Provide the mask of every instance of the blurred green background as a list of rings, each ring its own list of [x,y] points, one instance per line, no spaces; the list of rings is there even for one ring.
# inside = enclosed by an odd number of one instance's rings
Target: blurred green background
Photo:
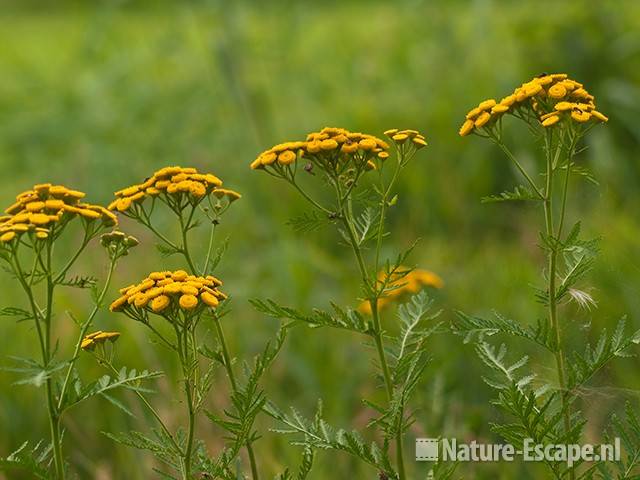
[[[494,146],[477,138],[458,138],[457,131],[465,112],[484,98],[501,97],[540,72],[565,72],[585,84],[611,122],[594,130],[579,161],[593,172],[601,185],[573,182],[569,220],[582,219],[586,237],[602,237],[602,252],[587,287],[600,306],[591,312],[573,311],[566,328],[576,338],[592,337],[626,313],[636,328],[640,309],[640,191],[640,3],[634,0],[602,1],[352,1],[50,2],[0,1],[0,204],[9,205],[17,193],[40,181],[60,182],[87,192],[91,202],[109,203],[114,190],[141,180],[163,165],[179,164],[213,172],[244,196],[225,217],[219,238],[230,237],[230,247],[218,271],[233,299],[233,313],[226,319],[233,350],[248,359],[276,330],[276,322],[252,311],[248,298],[271,298],[300,308],[327,307],[331,300],[355,307],[358,294],[357,273],[349,251],[338,243],[332,227],[300,235],[285,223],[308,208],[294,192],[264,174],[251,172],[247,166],[262,149],[328,125],[380,135],[388,127],[419,128],[430,141],[401,179],[399,203],[390,216],[391,239],[384,252],[390,256],[422,237],[410,263],[439,272],[447,286],[435,295],[447,323],[457,308],[470,313],[489,313],[494,309],[525,323],[544,313],[533,299],[531,285],[537,285],[543,260],[536,235],[541,213],[527,205],[481,205],[481,196],[512,188],[521,179]],[[307,415],[323,397],[327,419],[335,425],[362,428],[370,416],[358,399],[373,393],[370,353],[359,339],[342,332],[294,330],[265,387],[278,405],[294,404]],[[488,424],[502,417],[488,403],[493,394],[481,379],[483,370],[470,346],[448,333],[432,341],[433,360],[418,396],[414,435],[494,440]],[[147,428],[135,397],[119,395],[140,417],[130,420],[105,401],[93,400],[67,418],[66,449],[81,479],[151,479],[151,457],[116,445],[99,432]],[[96,326],[123,331],[117,358],[130,367],[166,370],[153,401],[174,425],[181,420],[172,358],[148,340],[146,331],[125,317],[102,312]],[[11,387],[17,375],[0,371],[0,455],[8,454],[25,440],[47,436],[41,393],[30,387]],[[609,413],[638,397],[637,359],[623,359],[595,379],[582,404],[592,424],[585,434],[596,442]],[[144,244],[119,267],[113,287],[128,285],[153,269],[181,266],[178,259],[163,260],[147,234],[126,219],[121,227],[140,238]],[[298,451],[277,434],[267,432],[256,447],[265,479],[298,460]],[[2,317],[1,364],[12,365],[10,355],[36,355],[32,326]],[[80,316],[90,305],[84,292],[68,291],[57,300],[57,331],[63,353],[70,350],[75,328],[65,309]],[[312,478],[377,478],[375,473],[342,455],[320,453]],[[534,465],[468,464],[457,470],[465,478],[540,478]],[[511,145],[527,165],[534,166],[534,144],[521,130],[512,130]],[[96,243],[77,270],[104,278],[104,255]],[[24,304],[8,274],[2,272],[0,307]],[[212,453],[220,448],[221,433],[204,420],[198,431]],[[224,407],[227,388],[221,371],[210,406]],[[534,355],[533,362],[543,380],[555,381],[550,362]],[[88,356],[80,362],[88,378],[101,373]],[[426,477],[426,466],[410,462],[416,479]],[[414,454],[408,441],[407,459]],[[274,426],[265,418],[261,427]]]

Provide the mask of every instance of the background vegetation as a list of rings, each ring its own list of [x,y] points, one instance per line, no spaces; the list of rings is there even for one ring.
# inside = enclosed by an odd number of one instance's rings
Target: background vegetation
[[[626,313],[634,327],[640,326],[640,241],[640,161],[640,3],[633,1],[423,1],[135,2],[131,1],[46,3],[18,0],[0,3],[0,204],[9,206],[15,194],[40,181],[55,181],[89,192],[91,202],[109,203],[114,190],[141,180],[160,166],[179,164],[211,171],[245,195],[225,218],[219,238],[230,237],[229,249],[218,271],[233,299],[233,314],[225,320],[234,351],[256,353],[277,325],[252,310],[248,298],[272,298],[297,307],[327,306],[330,299],[356,306],[356,271],[347,248],[336,248],[333,229],[327,228],[301,235],[285,224],[308,209],[292,191],[247,167],[261,149],[327,125],[378,134],[389,127],[416,128],[424,132],[431,145],[419,154],[401,185],[402,196],[390,219],[397,250],[422,237],[412,262],[437,272],[447,281],[437,300],[447,321],[456,309],[482,314],[494,309],[525,323],[543,312],[533,303],[530,285],[538,281],[542,256],[533,219],[539,213],[526,205],[481,205],[481,196],[511,188],[517,181],[512,167],[490,143],[456,136],[465,111],[486,97],[500,97],[538,73],[562,71],[585,84],[611,122],[589,135],[589,149],[579,157],[601,183],[574,189],[581,210],[586,236],[602,237],[602,254],[591,277],[591,291],[600,308],[580,313],[567,330],[599,331]],[[326,418],[339,425],[364,426],[369,415],[357,400],[371,388],[368,353],[348,335],[330,331],[295,330],[273,370],[267,389],[279,405],[293,403],[309,414],[320,396],[325,400]],[[495,440],[488,428],[497,413],[487,405],[492,393],[481,381],[482,370],[472,349],[448,333],[433,339],[433,361],[420,394],[426,408],[417,414],[415,434]],[[93,401],[67,423],[66,443],[82,478],[147,479],[152,460],[113,444],[99,432],[143,428],[140,419],[128,419],[107,402]],[[0,371],[0,454],[5,455],[27,438],[35,440],[45,436],[45,411],[32,387],[10,387],[15,375]],[[620,361],[593,381],[593,389],[584,392],[584,409],[597,425],[628,400],[636,403],[640,384],[637,358]],[[118,345],[120,361],[134,368],[160,368],[172,374],[178,366],[156,345],[149,344],[145,330],[123,317],[102,312],[96,326],[124,332]],[[121,227],[144,242],[116,274],[115,285],[127,285],[161,264],[178,267],[179,258],[163,260],[148,236],[126,219]],[[256,446],[266,477],[298,459],[284,438],[268,433]],[[35,350],[26,332],[32,325],[2,319],[0,342],[3,365],[12,365],[9,356]],[[348,457],[321,454],[311,478],[375,478],[375,473],[352,464]],[[466,465],[458,471],[470,478],[515,478],[518,465]],[[170,375],[157,385],[161,414],[172,417],[175,403]],[[23,302],[8,274],[2,272],[0,307]],[[85,296],[74,291],[59,301],[58,310],[78,311],[89,305]],[[97,244],[79,272],[102,272],[103,253]],[[512,129],[519,156],[526,162],[535,162],[525,136]],[[69,350],[73,321],[59,317],[61,348]],[[200,434],[214,451],[220,444],[220,432],[203,423]],[[215,387],[211,403],[224,405],[225,390]],[[517,478],[535,478],[536,467],[528,465]],[[142,416],[134,396],[123,399]],[[416,475],[423,478],[426,465],[417,465]],[[87,357],[84,368],[98,370]]]

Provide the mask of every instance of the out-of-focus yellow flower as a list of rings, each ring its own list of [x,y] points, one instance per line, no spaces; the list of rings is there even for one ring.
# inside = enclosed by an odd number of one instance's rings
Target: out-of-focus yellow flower
[[[229,189],[219,188],[213,191],[214,196],[218,197],[216,198],[221,198],[225,197],[231,202],[241,198],[241,194],[235,191]]]
[[[403,301],[407,296],[415,294],[427,287],[441,289],[444,285],[443,280],[436,274],[430,271],[421,269],[415,269],[410,271],[405,267],[399,267],[396,272],[392,273],[388,279],[386,271],[378,273],[378,282],[383,283],[387,283],[386,288],[387,290],[382,297],[378,299],[377,305],[379,310],[391,304]],[[364,314],[371,314],[371,305],[369,301],[365,301],[359,305],[358,310]]]
[[[398,129],[391,129],[384,133],[391,138],[395,143],[403,145],[410,139],[411,144],[415,149],[419,149],[428,145],[425,138],[419,131],[411,129],[400,130]],[[392,132],[394,133],[389,134],[386,132]]]
[[[121,334],[118,332],[109,332],[97,331],[92,333],[88,334],[82,339],[81,344],[81,348],[86,351],[93,351],[97,345],[103,344],[107,341],[114,343],[117,341]]]

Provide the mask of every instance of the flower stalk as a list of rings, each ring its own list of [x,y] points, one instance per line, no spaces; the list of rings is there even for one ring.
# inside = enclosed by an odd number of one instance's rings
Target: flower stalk
[[[513,93],[499,101],[488,99],[469,111],[459,133],[463,136],[474,134],[493,141],[514,165],[526,181],[531,190],[527,192],[521,188],[512,194],[508,192],[499,197],[492,197],[502,200],[534,200],[541,203],[544,217],[542,228],[546,259],[546,287],[542,296],[546,304],[547,329],[552,336],[546,348],[553,353],[558,386],[556,390],[560,399],[561,419],[561,429],[564,435],[569,435],[572,430],[571,394],[565,355],[565,342],[563,334],[563,324],[559,314],[560,302],[567,289],[567,276],[558,283],[563,261],[566,270],[571,271],[574,267],[560,255],[570,248],[582,248],[575,239],[563,238],[563,230],[566,216],[568,191],[576,146],[581,137],[597,123],[607,122],[608,118],[596,109],[594,97],[578,82],[569,78],[566,74],[543,74],[515,89]],[[545,159],[541,174],[546,178],[542,189],[513,154],[503,141],[503,119],[510,115],[525,122],[531,132],[543,140]],[[576,478],[575,468],[568,468],[568,478],[572,480]],[[564,175],[558,180],[558,170],[565,169]],[[561,182],[561,191],[555,188],[557,182]]]
[[[187,480],[193,478],[194,451],[196,434],[197,414],[201,407],[203,393],[200,389],[200,356],[197,327],[203,316],[212,317],[223,354],[223,362],[234,393],[238,390],[232,368],[229,351],[220,322],[215,310],[226,297],[217,288],[220,284],[219,280],[211,276],[217,260],[212,259],[213,237],[222,215],[240,195],[235,191],[222,188],[222,181],[212,174],[201,174],[194,168],[166,167],[154,173],[146,182],[116,192],[116,199],[109,207],[143,224],[169,249],[169,253],[178,254],[183,257],[193,275],[182,272],[155,272],[139,285],[141,290],[122,289],[123,296],[112,304],[113,311],[122,310],[132,318],[145,324],[167,345],[175,351],[181,364],[182,375],[187,413],[187,430],[184,449],[180,450],[182,479]],[[195,256],[190,247],[189,232],[197,226],[196,214],[200,210],[211,224],[206,255],[200,269],[194,260]],[[160,232],[153,223],[152,214],[157,204],[165,204],[178,220],[180,240],[176,242]],[[149,321],[149,313],[159,314],[173,325],[176,339],[175,344],[165,339]],[[253,479],[258,480],[258,470],[250,439],[245,445],[250,461]],[[176,288],[175,284],[181,282],[188,285]],[[148,209],[144,206],[147,199],[152,204]],[[195,272],[201,272],[197,278]],[[206,201],[208,206],[201,205]]]
[[[390,130],[385,133],[395,145],[397,156],[390,180],[386,183],[383,169],[389,156],[389,143],[371,135],[351,132],[340,128],[326,128],[308,135],[306,141],[285,142],[262,152],[251,165],[251,169],[263,171],[290,184],[316,209],[338,225],[343,237],[353,253],[358,269],[366,307],[359,308],[364,313],[372,316],[366,333],[373,338],[389,411],[394,408],[396,396],[401,397],[400,409],[397,413],[398,423],[385,432],[391,444],[395,444],[395,472],[381,471],[380,477],[405,480],[407,476],[403,457],[404,411],[404,395],[401,385],[395,383],[385,344],[385,334],[380,309],[392,298],[399,298],[410,290],[414,293],[431,282],[423,282],[423,278],[404,284],[411,270],[399,266],[389,267],[391,271],[379,274],[385,229],[386,213],[393,189],[401,171],[420,148],[427,146],[424,137],[415,130]],[[354,214],[354,203],[359,202],[354,193],[368,171],[378,171],[380,184],[374,190],[377,195],[375,207],[375,217],[369,214],[362,225]],[[302,171],[314,175],[319,171],[333,190],[332,205],[319,200],[302,187],[297,177]],[[362,246],[370,241],[374,243],[371,265],[367,263]],[[301,162],[306,162],[304,169],[300,168]]]

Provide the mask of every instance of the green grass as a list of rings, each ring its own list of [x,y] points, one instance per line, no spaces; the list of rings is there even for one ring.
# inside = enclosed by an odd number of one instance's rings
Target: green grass
[[[260,150],[329,124],[377,134],[392,126],[422,129],[430,142],[402,181],[400,203],[390,219],[398,249],[422,237],[411,262],[440,273],[447,287],[436,295],[446,321],[456,309],[477,313],[495,309],[526,323],[542,313],[532,309],[530,284],[537,283],[541,259],[532,207],[479,204],[479,197],[511,188],[519,180],[511,167],[490,144],[456,135],[465,111],[484,98],[507,95],[513,87],[541,72],[565,71],[585,83],[611,121],[590,136],[589,149],[579,158],[602,183],[598,188],[584,182],[573,200],[589,234],[602,237],[603,252],[591,277],[592,292],[600,308],[583,314],[572,328],[605,327],[624,314],[638,327],[640,268],[639,184],[640,114],[640,4],[631,0],[612,2],[526,2],[167,2],[159,5],[106,2],[90,8],[77,3],[57,8],[14,2],[0,12],[0,204],[9,205],[14,195],[39,181],[52,180],[89,192],[90,201],[108,203],[114,190],[144,178],[155,169],[168,164],[192,165],[215,173],[244,196],[225,217],[221,237],[230,236],[230,246],[219,272],[234,300],[227,328],[234,351],[256,352],[277,325],[252,311],[248,298],[271,298],[299,307],[326,306],[331,298],[354,306],[358,286],[348,280],[356,275],[347,248],[326,249],[336,240],[330,228],[299,236],[285,222],[306,210],[294,192],[247,168]],[[356,398],[371,389],[369,354],[348,335],[325,331],[294,332],[266,387],[281,405],[291,401],[308,414],[321,396],[333,424],[361,427],[368,418]],[[480,379],[482,369],[471,350],[449,334],[434,339],[432,367],[420,395],[431,410],[419,412],[415,433],[492,439],[488,424],[495,413],[486,406],[491,393]],[[95,401],[79,410],[67,424],[66,447],[82,478],[147,478],[152,461],[115,445],[99,433],[145,427],[140,419],[127,419],[106,402]],[[15,374],[1,371],[0,454],[8,453],[25,439],[45,436],[45,417],[39,393],[27,387],[10,387]],[[103,311],[97,326],[123,331],[118,357],[129,366],[160,368],[170,373],[177,368],[137,325]],[[586,405],[596,424],[608,409],[637,398],[636,360],[626,359],[593,381],[595,386],[610,387],[589,394]],[[164,262],[137,226],[125,221],[122,227],[143,240],[144,254],[134,255],[116,273],[115,286],[127,284]],[[1,364],[10,365],[9,356],[33,351],[31,326],[2,317]],[[282,438],[269,433],[256,446],[266,473],[272,474],[294,457]],[[323,454],[311,479],[322,479],[335,472],[355,478],[375,478],[369,470],[361,470],[347,458]],[[512,478],[513,472],[493,465],[477,465],[463,471],[471,478]],[[165,415],[176,412],[171,375],[157,385]],[[22,302],[9,275],[2,273],[0,307]],[[58,311],[81,311],[89,302],[71,293],[57,304]],[[62,315],[58,322],[62,348],[69,349],[73,323]],[[220,444],[220,432],[203,423],[200,432],[213,452]],[[103,263],[96,245],[82,270],[100,273]],[[212,404],[224,405],[225,386],[212,394]],[[525,142],[518,153],[532,163]],[[129,405],[137,409],[135,398],[126,397]],[[96,371],[87,359],[83,368]]]

